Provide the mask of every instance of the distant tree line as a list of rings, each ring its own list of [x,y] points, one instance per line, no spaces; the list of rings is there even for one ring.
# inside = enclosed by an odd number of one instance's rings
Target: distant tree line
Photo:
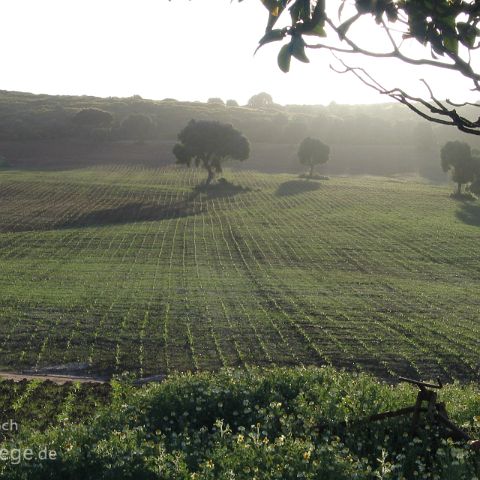
[[[173,99],[158,101],[145,100],[138,96],[127,98],[106,98],[35,95],[0,91],[0,139],[15,140],[84,137],[87,130],[93,134],[96,129],[107,129],[109,138],[113,140],[130,138],[132,132],[122,124],[130,115],[143,115],[150,120],[145,136],[150,139],[175,140],[178,132],[191,118],[214,120],[229,123],[241,130],[254,142],[285,144],[296,144],[307,136],[321,136],[328,144],[414,144],[417,119],[396,105],[356,106],[332,104],[328,106],[281,106],[275,103],[270,95],[264,92],[252,96],[245,107],[238,107],[238,102],[230,98],[226,103],[222,99],[213,97],[207,103],[195,102],[179,102]]]
[[[464,141],[464,136],[455,130],[418,121],[417,117],[396,104],[363,106],[331,104],[327,106],[279,106],[266,91],[253,95],[245,106],[240,107],[233,98],[226,101],[212,96],[209,103],[193,102],[180,102],[174,99],[158,101],[144,100],[139,95],[128,98],[105,98],[70,96],[52,96],[0,91],[0,141],[60,139],[77,139],[97,142],[114,141],[146,142],[151,141],[176,141],[178,133],[192,118],[227,123],[242,132],[264,154],[267,171],[275,171],[282,155],[283,166],[289,163],[291,169],[299,168],[296,151],[299,144],[305,137],[320,138],[336,155],[332,173],[356,173],[385,174],[418,171],[431,179],[446,179],[439,163],[440,146],[446,141]],[[469,136],[468,140],[472,147],[480,149],[480,140]]]

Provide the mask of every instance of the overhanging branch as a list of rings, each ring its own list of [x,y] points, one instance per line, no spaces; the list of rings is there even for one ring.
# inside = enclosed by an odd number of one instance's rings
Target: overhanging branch
[[[334,54],[337,59],[342,65],[342,69],[329,65],[332,70],[340,74],[351,73],[367,86],[375,90],[382,95],[385,95],[403,104],[415,113],[421,117],[432,122],[444,125],[453,126],[466,133],[480,135],[480,118],[474,121],[470,120],[459,114],[455,108],[451,109],[447,107],[448,102],[442,102],[435,97],[431,88],[425,80],[421,80],[428,90],[430,97],[430,101],[417,97],[411,95],[399,88],[387,89],[370,75],[365,69],[358,67],[350,67],[344,61]]]

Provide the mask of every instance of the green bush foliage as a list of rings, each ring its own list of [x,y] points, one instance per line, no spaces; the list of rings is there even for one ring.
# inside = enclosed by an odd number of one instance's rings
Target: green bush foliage
[[[113,381],[112,403],[106,408],[99,408],[93,420],[80,425],[66,422],[42,433],[28,429],[2,445],[6,448],[38,448],[43,445],[58,453],[55,461],[0,462],[0,478],[33,480],[51,478],[74,479],[254,479],[398,479],[402,478],[471,479],[479,475],[479,457],[466,444],[454,443],[439,431],[423,431],[413,439],[408,433],[409,422],[393,419],[371,424],[354,424],[354,420],[370,414],[411,404],[416,396],[415,388],[405,384],[392,387],[364,374],[352,375],[325,367],[308,369],[238,370],[172,376],[164,382],[137,389],[127,382]],[[478,387],[450,385],[441,392],[453,419],[475,434],[479,434],[480,397]],[[338,421],[350,422],[343,430],[338,428]],[[330,425],[319,431],[318,424]]]

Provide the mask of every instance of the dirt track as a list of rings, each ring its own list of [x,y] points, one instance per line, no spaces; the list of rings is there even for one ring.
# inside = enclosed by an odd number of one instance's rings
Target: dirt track
[[[0,372],[0,379],[11,380],[18,382],[25,379],[30,380],[51,381],[55,383],[62,384],[69,382],[92,383],[104,383],[108,381],[108,380],[100,378],[90,377],[71,376],[57,375],[36,375],[16,373],[6,372]]]
[[[64,384],[68,382],[93,383],[108,383],[111,379],[104,377],[94,377],[47,374],[28,374],[9,372],[0,372],[0,380],[12,380],[16,382],[19,382],[23,380],[30,380],[51,381],[58,384]],[[167,377],[161,374],[134,380],[133,384],[139,386],[150,383],[162,382]]]

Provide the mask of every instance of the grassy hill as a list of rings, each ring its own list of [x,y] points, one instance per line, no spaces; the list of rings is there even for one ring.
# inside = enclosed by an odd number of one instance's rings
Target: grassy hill
[[[371,372],[388,380],[399,374],[427,378],[478,380],[480,261],[477,252],[480,225],[480,208],[476,202],[463,203],[450,199],[448,187],[434,186],[400,178],[336,177],[320,182],[303,181],[292,175],[269,175],[247,172],[225,173],[228,180],[207,191],[197,188],[205,173],[172,167],[159,169],[117,165],[49,172],[5,170],[0,173],[0,367],[11,370],[53,367],[66,370],[73,364],[84,366],[87,372],[107,374],[128,370],[138,375],[207,370],[248,365],[274,366],[326,364]]]

